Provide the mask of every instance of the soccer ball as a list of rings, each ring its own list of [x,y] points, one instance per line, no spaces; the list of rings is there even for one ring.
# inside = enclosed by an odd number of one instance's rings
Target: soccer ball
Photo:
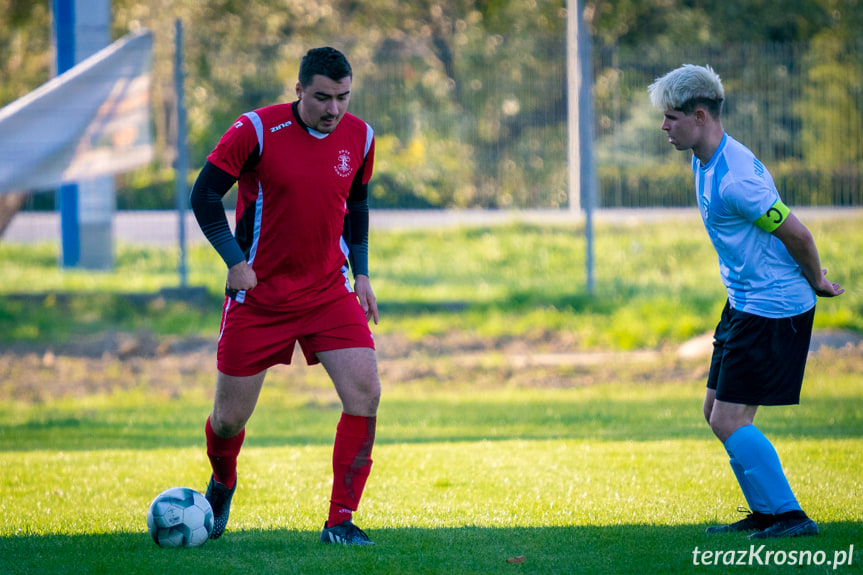
[[[162,547],[197,547],[205,544],[213,528],[213,512],[210,504],[202,494],[190,488],[176,487],[160,493],[150,505],[147,516],[147,525],[149,533],[157,544]]]

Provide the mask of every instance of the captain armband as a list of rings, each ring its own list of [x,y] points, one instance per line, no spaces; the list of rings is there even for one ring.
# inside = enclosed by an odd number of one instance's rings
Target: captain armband
[[[754,222],[758,227],[769,233],[774,232],[787,218],[790,213],[790,209],[780,200],[777,200],[767,211],[764,215]]]

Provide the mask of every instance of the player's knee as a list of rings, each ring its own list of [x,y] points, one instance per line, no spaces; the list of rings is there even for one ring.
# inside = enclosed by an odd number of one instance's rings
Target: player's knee
[[[229,414],[212,415],[210,419],[210,424],[215,434],[223,438],[230,438],[235,436],[241,432],[245,426],[246,422],[246,418],[232,417]]]
[[[381,392],[380,381],[376,378],[372,378],[357,383],[354,388],[356,400],[354,408],[362,411],[362,415],[368,416],[372,416],[376,415],[380,400]]]
[[[724,443],[727,438],[738,428],[740,427],[740,423],[736,419],[718,416],[714,411],[708,420],[711,429],[717,438]]]
[[[381,394],[381,388],[380,381],[376,378],[371,378],[361,383],[358,389],[362,395],[368,402],[373,403],[376,407],[379,402]]]
[[[722,422],[717,420],[717,418],[712,418],[708,417],[708,423],[712,431],[718,438],[722,438],[725,427]]]
[[[710,424],[712,416],[714,410],[715,400],[715,394],[709,389],[704,399],[702,408],[704,416],[708,424]]]
[[[709,424],[711,423],[712,405],[708,405],[705,401],[705,403],[703,406],[703,415],[707,423]]]

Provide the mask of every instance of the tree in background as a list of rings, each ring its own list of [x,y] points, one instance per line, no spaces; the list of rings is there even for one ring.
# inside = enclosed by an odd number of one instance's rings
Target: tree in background
[[[834,1],[824,2],[831,7],[832,22],[830,26],[818,32],[811,41],[806,60],[807,76],[797,108],[802,126],[803,157],[808,168],[821,172],[856,170],[863,158],[863,143],[858,134],[863,122],[863,60],[860,50],[863,46],[863,38],[860,34],[863,23],[862,7],[851,1]]]
[[[0,28],[0,103],[1,107],[36,88],[50,78],[51,70],[50,27],[50,16],[47,2],[31,0],[0,0],[0,14],[4,14]]]
[[[274,102],[292,100],[298,59],[311,46],[334,45],[348,55],[358,75],[352,109],[375,126],[380,149],[373,206],[476,206],[487,207],[554,206],[566,204],[565,0],[324,0],[314,3],[296,0],[113,0],[114,38],[140,25],[155,31],[153,82],[154,128],[159,159],[151,167],[120,178],[119,205],[134,197],[133,208],[173,206],[173,163],[176,158],[173,75],[174,20],[181,17],[186,30],[185,63],[191,169],[195,173],[219,135],[242,112]],[[796,125],[804,123],[802,154],[812,164],[840,166],[861,158],[860,150],[852,146],[839,150],[818,148],[850,120],[839,112],[850,108],[859,117],[860,86],[852,82],[825,100],[816,90],[830,77],[861,78],[855,55],[840,55],[830,45],[829,36],[847,40],[863,35],[862,0],[730,0],[720,3],[703,0],[593,0],[582,3],[598,51],[612,45],[620,58],[645,64],[640,72],[649,84],[650,64],[675,47],[699,46],[727,53],[727,46],[761,42],[807,42],[812,40],[812,72],[798,113],[779,117],[754,113],[750,116],[769,123],[762,131],[777,147],[796,138]],[[5,104],[37,87],[50,76],[50,16],[45,0],[0,0],[5,20],[0,33],[0,81],[0,104]],[[638,138],[647,128],[638,106],[623,106],[633,95],[613,62],[596,69],[598,133],[610,126],[620,137]],[[762,74],[743,63],[742,73]],[[638,147],[638,142],[624,142],[620,149]],[[783,90],[781,71],[771,71],[778,80]],[[735,113],[748,114],[752,109],[741,106]]]

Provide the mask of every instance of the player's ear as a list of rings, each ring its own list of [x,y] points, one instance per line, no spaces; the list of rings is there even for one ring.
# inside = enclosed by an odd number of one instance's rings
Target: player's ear
[[[704,108],[699,106],[695,108],[694,112],[696,125],[703,126],[706,122],[708,115],[708,111]]]
[[[298,99],[301,99],[302,91],[302,87],[300,82],[298,81],[295,87],[296,93]]]

